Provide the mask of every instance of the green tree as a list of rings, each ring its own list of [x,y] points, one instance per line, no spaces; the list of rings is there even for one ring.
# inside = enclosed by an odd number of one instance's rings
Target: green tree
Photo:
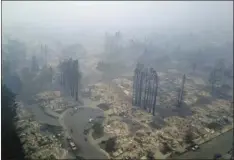
[[[193,135],[191,131],[189,130],[188,130],[185,135],[184,139],[186,144],[192,144],[193,143],[192,139],[193,141]]]
[[[113,137],[111,138],[106,141],[106,145],[105,150],[109,153],[114,152],[116,149],[116,137]]]
[[[69,91],[69,93],[73,98],[74,96],[77,101],[79,100],[79,94],[78,94],[81,87],[81,82],[80,84],[81,78],[81,72],[80,72],[78,60],[72,60],[71,58],[68,60],[66,60],[60,63],[59,67],[61,75],[61,84],[65,89]]]
[[[161,152],[164,154],[168,154],[167,153],[172,151],[171,147],[165,142],[164,141],[162,149],[161,148]]]
[[[15,96],[5,85],[3,86],[2,87],[2,103],[1,107],[2,115],[1,113],[2,119],[1,123],[2,125],[2,150],[2,159],[17,159],[21,160],[24,159],[24,154],[20,140],[16,132],[16,128],[14,123],[14,119],[16,115],[16,110],[17,106],[15,102]]]
[[[103,126],[99,123],[95,122],[97,123],[94,123],[93,128],[94,129],[94,133],[98,136],[99,136],[103,135],[104,131],[104,130]]]
[[[56,160],[56,157],[54,155],[50,155],[48,158],[48,160]]]
[[[217,87],[222,85],[223,84],[226,77],[225,74],[226,69],[225,62],[223,59],[220,59],[216,60],[216,61],[212,70],[210,73],[208,80],[211,85],[211,93],[214,94],[214,92]]]
[[[147,156],[146,154],[147,160],[154,160],[155,158],[154,157],[154,153],[151,151],[147,151]]]

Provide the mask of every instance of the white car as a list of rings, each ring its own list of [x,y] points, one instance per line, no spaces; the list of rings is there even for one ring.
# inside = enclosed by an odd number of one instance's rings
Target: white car
[[[77,148],[76,147],[72,147],[72,150],[76,150]]]
[[[199,149],[199,146],[197,145],[194,146],[195,149]]]
[[[93,120],[91,117],[89,120],[89,122],[90,124]]]

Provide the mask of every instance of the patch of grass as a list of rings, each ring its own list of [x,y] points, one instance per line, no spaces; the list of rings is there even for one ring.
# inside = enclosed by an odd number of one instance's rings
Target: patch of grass
[[[105,150],[109,153],[111,153],[115,151],[116,151],[116,137],[111,137],[113,138],[108,139],[106,142]]]
[[[109,110],[109,104],[105,103],[100,103],[102,104],[98,104],[97,107],[99,107],[101,109],[105,111]]]
[[[193,142],[193,137],[194,137],[192,132],[189,130],[188,130],[185,135],[184,139],[186,144],[192,144]]]
[[[101,141],[103,142],[99,143],[100,148],[104,150],[105,150],[106,145],[106,141]]]
[[[219,124],[215,122],[212,122],[210,123],[206,126],[210,129],[219,130],[222,126]]]
[[[155,158],[154,157],[154,153],[151,151],[147,151],[147,155],[146,156],[148,160],[154,160]]]
[[[211,97],[199,96],[198,97],[196,103],[197,104],[201,105],[206,104],[211,104],[212,102],[212,98]]]
[[[164,154],[164,155],[172,151],[171,147],[166,143],[164,141],[162,148],[161,147],[160,152]]]
[[[93,138],[96,139],[101,138],[104,134],[104,130],[103,126],[99,123],[94,123],[93,128],[94,132],[92,134]]]
[[[161,129],[163,127],[155,122],[150,122],[149,125],[153,128],[157,129]]]
[[[106,141],[101,141],[103,142],[99,143],[100,148],[101,148],[107,152],[110,153],[114,153],[112,152],[116,151],[117,147],[116,149],[116,137],[111,137],[113,138],[110,138]]]

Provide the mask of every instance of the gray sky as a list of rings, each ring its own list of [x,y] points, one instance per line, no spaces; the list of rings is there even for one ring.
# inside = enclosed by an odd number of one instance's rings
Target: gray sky
[[[22,24],[26,24],[51,28],[55,27],[68,27],[72,28],[87,27],[91,28],[94,27],[106,29],[107,28],[132,28],[130,29],[139,28],[151,28],[156,27],[160,28],[169,27],[190,28],[188,27],[197,28],[219,28],[232,30],[233,26],[233,1],[204,1],[206,2],[198,1],[189,2],[191,1],[168,1],[164,2],[158,1],[138,1],[134,2],[120,1],[119,2],[115,1],[104,2],[98,1],[77,2],[73,1],[68,2],[64,1],[59,1],[55,2],[51,1],[31,1],[33,2],[14,1],[8,2],[3,0],[2,5],[2,22],[4,26]]]

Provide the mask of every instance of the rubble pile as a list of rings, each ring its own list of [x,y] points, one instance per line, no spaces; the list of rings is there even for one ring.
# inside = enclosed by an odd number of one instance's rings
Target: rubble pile
[[[170,153],[175,152],[183,152],[188,145],[185,142],[185,135],[188,130],[192,132],[193,140],[202,139],[205,137],[211,137],[216,134],[216,129],[209,128],[210,124],[217,123],[224,128],[229,125],[233,124],[233,109],[229,101],[225,100],[212,98],[209,92],[204,81],[198,77],[187,76],[184,88],[184,96],[183,100],[192,113],[181,117],[173,115],[163,117],[157,111],[155,117],[140,108],[133,107],[128,103],[124,97],[131,97],[132,91],[132,82],[124,78],[119,78],[113,80],[117,88],[109,84],[97,84],[92,90],[92,98],[101,102],[110,104],[108,112],[108,120],[106,120],[103,130],[113,136],[117,136],[117,150],[110,157],[121,159],[130,158],[134,158],[138,159],[147,156],[147,152],[151,151],[158,154],[154,157],[160,159],[167,154],[161,152],[165,144],[171,149]],[[160,82],[158,94],[158,100],[157,105],[162,108],[172,109],[170,111],[177,111],[176,106],[178,95],[178,90],[181,86],[182,74],[174,70],[169,71],[164,73],[158,72],[160,78]],[[150,125],[152,122],[161,124],[159,128],[154,128]],[[137,122],[141,127],[137,128],[135,124],[131,122]],[[157,115],[159,120],[153,120]],[[132,132],[132,125],[136,129]],[[130,119],[127,122],[126,119]]]
[[[30,157],[32,157],[32,159],[50,159],[48,158],[55,159],[62,159],[61,156],[61,155],[68,154],[66,153],[68,152],[63,149],[59,149],[52,147],[50,148],[48,148],[42,149],[37,152],[32,154]]]
[[[50,108],[55,111],[58,111],[63,110],[69,105],[67,101],[63,101],[65,100],[62,98],[56,98],[58,99],[54,99],[48,102],[49,103],[44,103],[43,107],[44,106],[46,108]]]
[[[160,77],[159,94],[158,92],[159,102],[160,100],[159,104],[164,106],[170,108],[174,107],[177,101],[178,95],[178,91],[181,86],[182,78],[182,74],[177,75],[179,74],[164,73]],[[188,105],[190,105],[196,102],[197,98],[196,97],[196,93],[199,91],[195,88],[194,83],[194,82],[189,79],[186,79],[186,82],[184,87],[185,95],[187,96],[184,96],[184,102]]]
[[[173,117],[169,117],[165,118],[166,123],[170,126],[176,126],[177,129],[182,132],[186,131],[190,125],[191,121],[190,119],[180,118],[182,117],[171,116]]]
[[[111,121],[109,121],[109,124],[104,126],[104,131],[109,134],[113,136],[122,136],[127,135],[129,134],[128,127],[126,123],[115,120]]]
[[[56,112],[60,112],[71,106],[76,105],[76,103],[75,102],[63,97],[61,97],[60,92],[61,91],[48,91],[40,93],[35,96],[35,100],[39,103],[40,106],[46,109],[47,108],[48,108]]]
[[[60,91],[45,91],[47,92],[43,92],[36,95],[35,98],[36,101],[45,101],[53,99],[60,97]]]
[[[101,103],[105,103],[109,105],[109,109],[106,113],[110,115],[111,114],[120,115],[118,116],[129,115],[130,113],[130,111],[129,104],[122,100],[116,92],[115,88],[109,84],[110,85],[102,84],[104,83],[99,83],[94,86],[93,87],[91,91],[91,100],[98,101]]]
[[[143,152],[143,150],[136,141],[134,141],[133,137],[129,136],[120,136],[122,137],[118,137],[117,142],[117,148],[118,148],[116,152],[113,153],[113,157],[115,158],[122,159],[133,158],[137,158],[139,153],[139,152]]]
[[[146,112],[143,110],[137,108],[133,108],[135,109],[132,109],[131,115],[138,120],[143,123],[149,124],[152,120],[152,116],[153,118],[152,114],[150,114]]]
[[[156,145],[158,142],[157,136],[154,135],[150,132],[146,132],[143,130],[138,130],[135,135],[134,138],[134,140],[144,147],[145,148],[146,146],[146,149],[148,145]]]
[[[20,120],[26,119],[33,118],[33,115],[29,112],[26,110],[22,109],[23,105],[21,102],[17,102],[17,106],[18,106],[16,109],[17,115],[16,115],[18,119],[22,119]]]
[[[112,95],[114,94],[108,94],[110,89],[109,86],[102,83],[97,83],[99,84],[95,84],[92,89],[91,92],[91,100],[98,101],[100,101],[102,103],[112,103],[116,100],[113,100],[116,98]]]
[[[118,79],[114,79],[113,81],[118,87],[122,89],[122,90],[126,95],[127,96],[132,96],[132,85],[133,85],[132,81],[129,80],[125,78],[116,78]]]
[[[58,138],[56,138],[56,136],[52,134],[43,135],[40,130],[41,125],[37,122],[31,119],[26,120],[24,119],[20,119],[20,120],[16,122],[16,126],[19,133],[18,134],[23,145],[23,148],[25,152],[26,156],[26,158],[33,159],[48,159],[52,157],[53,157],[57,159],[63,159],[65,155],[69,152],[60,146],[62,146],[62,145]],[[21,110],[18,112],[26,112],[26,111],[22,109],[18,109]]]
[[[121,136],[117,138],[118,149],[117,150],[113,155],[114,158],[123,159],[139,159],[139,158],[147,156],[148,151],[152,151],[154,153],[158,153],[154,155],[154,158],[161,158],[162,155],[160,153],[160,145],[162,145],[163,140],[160,140],[160,137],[158,132],[156,135],[156,133],[143,130],[139,130],[133,135],[135,136],[130,135],[126,136]]]

